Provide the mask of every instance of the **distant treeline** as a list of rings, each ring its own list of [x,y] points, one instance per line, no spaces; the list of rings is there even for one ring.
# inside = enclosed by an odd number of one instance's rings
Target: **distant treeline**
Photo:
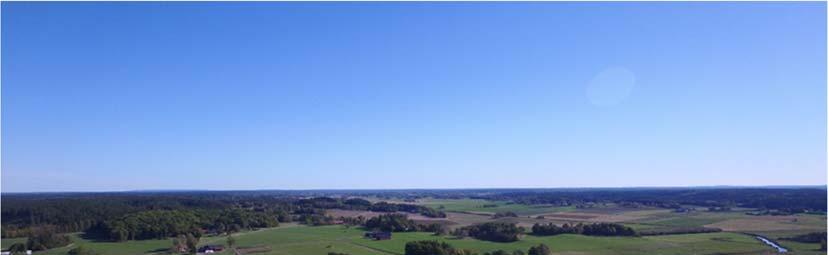
[[[650,229],[638,231],[639,235],[643,236],[664,235],[685,234],[706,233],[721,232],[722,230],[718,228],[700,227],[674,227],[667,229],[660,229],[658,228],[654,229]]]
[[[814,233],[810,233],[787,238],[779,238],[782,240],[787,240],[805,243],[823,243],[826,241],[827,233],[825,232],[812,232]]]
[[[660,188],[546,188],[531,189],[454,189],[366,190],[323,190],[301,191],[224,191],[204,192],[210,194],[232,194],[238,196],[260,195],[294,197],[331,196],[364,196],[411,201],[427,197],[445,199],[461,199],[465,198],[510,201],[526,204],[544,204],[577,205],[589,202],[613,202],[632,206],[641,205],[675,208],[681,204],[697,205],[706,207],[717,206],[762,208],[769,209],[779,209],[786,211],[801,212],[805,210],[826,212],[826,186],[788,186],[786,187],[704,187]]]
[[[669,188],[653,189],[593,189],[571,190],[541,190],[505,192],[488,195],[484,198],[496,200],[506,200],[524,204],[541,204],[574,205],[589,203],[603,203],[610,202],[633,207],[637,205],[670,208],[679,208],[683,205],[695,205],[707,207],[743,207],[780,210],[785,212],[798,213],[810,211],[826,212],[826,190],[822,188]]]

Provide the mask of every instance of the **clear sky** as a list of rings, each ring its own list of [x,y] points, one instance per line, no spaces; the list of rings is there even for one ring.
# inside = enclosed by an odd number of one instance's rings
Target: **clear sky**
[[[826,184],[826,3],[216,3],[2,3],[2,192],[41,191],[95,191],[153,189],[469,188],[477,187],[563,187]]]

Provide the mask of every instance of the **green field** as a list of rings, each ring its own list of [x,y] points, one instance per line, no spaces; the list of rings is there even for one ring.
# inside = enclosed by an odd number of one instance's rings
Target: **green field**
[[[673,254],[744,253],[753,254],[770,250],[770,248],[760,243],[749,236],[735,233],[722,233],[679,235],[648,237],[593,237],[577,235],[562,235],[547,237],[526,236],[520,241],[509,243],[500,243],[476,240],[468,238],[462,239],[455,239],[451,237],[438,237],[426,232],[395,233],[392,240],[375,241],[362,238],[363,230],[358,228],[348,228],[341,226],[331,226],[313,227],[290,225],[283,227],[240,233],[236,235],[238,247],[268,245],[273,251],[258,254],[294,254],[298,255],[325,254],[329,252],[343,252],[351,254],[403,254],[405,242],[416,240],[439,240],[447,242],[456,247],[471,249],[483,252],[501,249],[510,251],[515,249],[526,250],[531,246],[541,243],[547,244],[557,253],[599,254]],[[81,245],[104,254],[121,255],[131,254],[160,253],[171,246],[171,240],[157,240],[133,241],[122,243],[98,242],[82,239],[77,234],[73,234],[74,244],[69,247],[54,249],[37,254],[65,254],[72,247]],[[202,240],[202,244],[212,243],[223,244],[225,237],[209,237]],[[4,247],[8,245],[7,240],[3,240]]]
[[[237,238],[240,246],[247,246],[269,244],[274,251],[266,254],[325,254],[329,252],[344,252],[352,254],[403,254],[405,242],[417,240],[438,240],[447,242],[458,248],[464,248],[484,252],[500,249],[511,251],[516,249],[527,250],[530,246],[542,243],[549,245],[556,252],[576,252],[580,254],[705,254],[718,252],[723,253],[756,253],[772,250],[749,236],[733,233],[694,234],[651,237],[593,237],[578,235],[562,235],[547,237],[525,236],[520,241],[509,243],[500,243],[484,241],[469,238],[457,239],[450,237],[440,237],[426,232],[394,233],[392,240],[375,241],[362,238],[363,230],[356,228],[347,228],[339,226],[317,227],[276,228],[249,234]]]

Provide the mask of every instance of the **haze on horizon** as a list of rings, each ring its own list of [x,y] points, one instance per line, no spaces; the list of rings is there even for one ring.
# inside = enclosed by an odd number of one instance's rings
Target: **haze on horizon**
[[[2,2],[2,192],[185,189],[194,190],[581,187],[826,185],[826,19],[824,2],[772,3],[347,3],[44,3]]]

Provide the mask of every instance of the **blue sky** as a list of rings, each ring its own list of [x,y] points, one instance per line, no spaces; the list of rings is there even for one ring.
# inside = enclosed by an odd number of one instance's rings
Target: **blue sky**
[[[563,187],[826,184],[826,3],[193,3],[2,3],[2,8],[2,192],[158,189],[459,188],[488,187]]]

